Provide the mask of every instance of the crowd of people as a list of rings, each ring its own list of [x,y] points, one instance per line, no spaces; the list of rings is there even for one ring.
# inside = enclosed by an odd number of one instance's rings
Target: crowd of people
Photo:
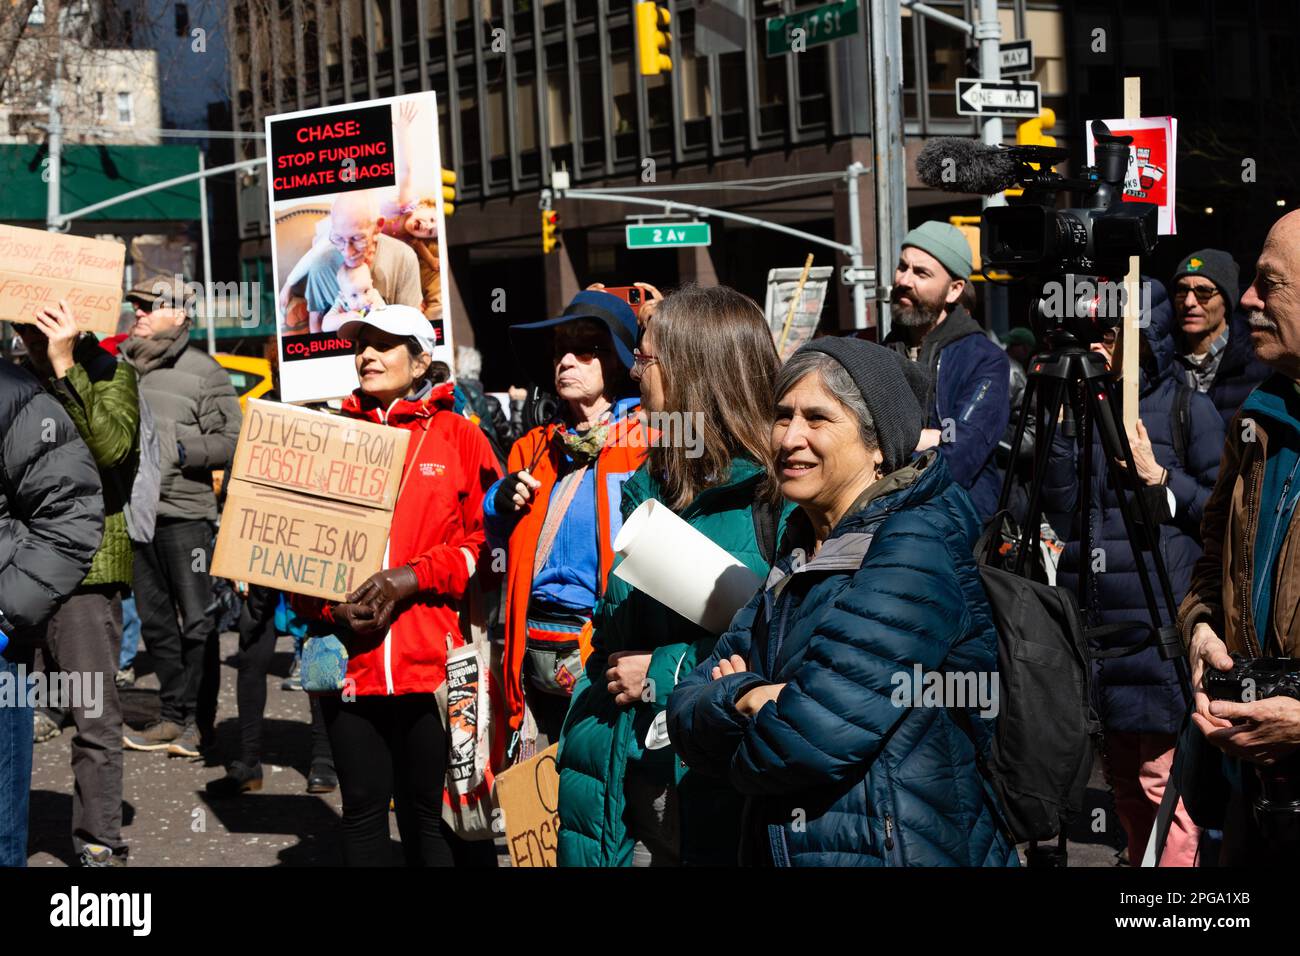
[[[489,682],[497,732],[490,760],[498,772],[558,744],[559,866],[1017,865],[1019,858],[984,767],[997,715],[970,706],[900,707],[893,695],[898,673],[997,673],[999,637],[975,553],[1008,469],[1024,478],[1036,456],[1032,427],[1018,449],[1011,426],[1047,337],[1019,326],[999,342],[978,322],[970,248],[954,226],[926,221],[904,237],[891,289],[892,332],[879,344],[857,336],[819,335],[782,364],[761,308],[727,286],[652,290],[640,308],[596,285],[576,295],[560,315],[509,328],[519,365],[558,399],[550,419],[525,429],[520,389],[505,409],[479,384],[477,355],[462,349],[454,370],[433,360],[436,331],[420,310],[395,303],[353,314],[336,331],[353,345],[359,385],[338,413],[411,433],[383,568],[340,601],[287,596],[310,641],[341,643],[350,693],[316,689],[311,698],[311,792],[341,791],[343,856],[350,865],[388,864],[391,807],[407,865],[496,865],[491,840],[467,840],[448,811],[447,655],[467,640],[470,603],[484,597],[502,668]],[[1174,662],[1125,627],[1102,628],[1098,657],[1091,672],[1106,771],[1133,865],[1139,863],[1179,755],[1196,751],[1204,786],[1181,788],[1160,863],[1181,866],[1267,862],[1280,848],[1257,816],[1261,780],[1300,747],[1300,700],[1210,700],[1204,677],[1249,657],[1296,657],[1300,641],[1300,549],[1289,548],[1300,485],[1300,212],[1273,225],[1243,295],[1238,264],[1221,249],[1191,252],[1144,303],[1136,368],[1122,368],[1123,336],[1101,325],[1093,343],[1117,390],[1123,375],[1139,378],[1131,463],[1108,469],[1100,437],[1083,449],[1067,416],[1042,454],[1043,520],[1056,543],[1055,582],[1074,591],[1085,561],[1093,568],[1080,603],[1087,624],[1131,623],[1147,614],[1139,566],[1158,551],[1181,609],[1160,623],[1183,634],[1195,694],[1190,709]],[[5,680],[23,682],[35,667],[102,680],[103,707],[72,702],[73,849],[84,866],[125,864],[121,809],[123,749],[194,758],[213,752],[219,697],[218,615],[209,564],[221,502],[211,477],[230,468],[242,415],[226,372],[191,342],[186,311],[166,305],[155,287],[130,290],[136,321],[127,334],[97,343],[64,303],[19,328],[26,358],[0,365],[0,626]],[[762,582],[720,635],[617,575],[619,533],[634,511],[654,499]],[[229,800],[262,787],[262,716],[282,594],[240,583],[238,707],[240,750],[208,793]],[[43,733],[23,700],[0,708],[0,865],[24,865],[33,739]],[[115,679],[122,663],[123,600],[132,598],[160,686],[160,717],[139,731],[124,725]],[[655,422],[690,414],[702,424],[699,446],[663,440]],[[1154,523],[1139,547],[1120,507],[1127,495],[1143,495]]]

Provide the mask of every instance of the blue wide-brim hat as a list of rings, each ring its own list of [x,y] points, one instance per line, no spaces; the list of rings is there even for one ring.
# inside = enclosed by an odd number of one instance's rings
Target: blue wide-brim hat
[[[591,319],[602,323],[608,329],[616,355],[626,370],[630,371],[634,362],[633,352],[638,338],[637,316],[629,304],[617,296],[602,291],[588,290],[579,293],[569,302],[561,316],[536,322],[519,324],[510,327],[511,340],[520,364],[532,374],[538,384],[548,384],[553,370],[548,366],[540,375],[538,367],[540,362],[549,363],[552,357],[548,348],[541,348],[541,340],[549,342],[552,331],[556,326],[583,319]]]

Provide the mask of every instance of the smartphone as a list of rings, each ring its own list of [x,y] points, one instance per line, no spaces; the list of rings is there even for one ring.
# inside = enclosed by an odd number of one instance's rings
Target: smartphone
[[[633,286],[628,286],[624,287],[607,287],[601,291],[614,295],[622,299],[634,307],[639,306],[643,300],[643,289]]]

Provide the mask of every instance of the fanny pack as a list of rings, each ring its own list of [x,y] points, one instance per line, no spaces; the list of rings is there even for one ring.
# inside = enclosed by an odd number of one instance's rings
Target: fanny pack
[[[525,639],[524,674],[531,686],[541,692],[558,696],[569,697],[581,672],[585,655],[583,651],[583,633],[590,621],[590,613],[541,606],[531,602],[526,616]]]

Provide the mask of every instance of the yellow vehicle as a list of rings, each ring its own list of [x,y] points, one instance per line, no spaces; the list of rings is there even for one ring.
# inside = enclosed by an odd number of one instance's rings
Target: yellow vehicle
[[[242,412],[246,412],[247,399],[261,397],[273,389],[273,380],[270,362],[261,357],[243,356],[226,353],[215,353],[213,357],[227,372],[239,398]]]

